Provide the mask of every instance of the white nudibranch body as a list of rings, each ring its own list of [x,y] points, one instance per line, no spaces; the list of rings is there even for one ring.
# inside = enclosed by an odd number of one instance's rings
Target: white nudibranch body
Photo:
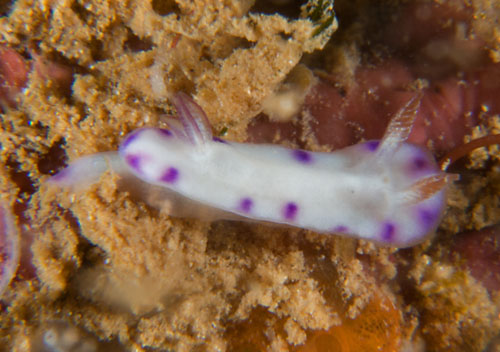
[[[89,177],[80,173],[91,164],[102,166],[105,159],[111,162],[113,169],[121,173],[130,173],[146,183],[164,187],[199,204],[222,210],[222,218],[239,217],[300,227],[324,233],[341,234],[396,246],[407,246],[420,242],[435,231],[444,208],[447,177],[438,167],[431,155],[423,148],[405,142],[411,129],[420,100],[417,96],[395,115],[381,141],[370,141],[329,153],[318,153],[272,145],[259,145],[230,142],[213,137],[205,114],[193,100],[182,92],[173,97],[181,125],[178,120],[170,121],[170,129],[144,128],[132,132],[122,143],[117,154],[104,153],[78,160],[53,178],[54,183],[68,184],[87,181],[100,172],[88,171]]]

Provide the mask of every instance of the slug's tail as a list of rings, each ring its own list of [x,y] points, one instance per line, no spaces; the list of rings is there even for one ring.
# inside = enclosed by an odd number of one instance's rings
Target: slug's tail
[[[128,169],[122,160],[116,152],[102,152],[81,157],[72,162],[66,167],[48,179],[46,183],[62,187],[67,187],[76,190],[85,189],[89,186],[97,182],[110,167],[115,172],[123,176],[128,174]]]

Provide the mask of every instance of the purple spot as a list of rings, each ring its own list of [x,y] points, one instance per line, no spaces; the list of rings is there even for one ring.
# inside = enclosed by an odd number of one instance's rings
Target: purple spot
[[[141,131],[136,131],[128,135],[125,139],[121,144],[120,149],[124,149],[125,148],[133,142],[138,136],[140,132]]]
[[[392,242],[394,241],[395,233],[395,226],[393,223],[387,222],[389,223],[385,223],[382,230],[381,237],[384,242]]]
[[[172,167],[171,167],[167,169],[165,173],[161,176],[160,181],[164,182],[171,183],[175,182],[178,178],[179,176],[179,172],[176,168]]]
[[[297,204],[293,202],[288,202],[283,209],[283,216],[288,220],[293,220],[296,218],[298,210],[298,208]]]
[[[416,157],[413,161],[413,168],[416,170],[420,170],[425,169],[428,165],[427,160],[421,157]]]
[[[372,152],[376,150],[378,147],[380,143],[381,142],[377,140],[373,140],[365,143],[366,148],[370,151]]]
[[[427,209],[419,209],[418,211],[418,215],[421,221],[424,225],[424,226],[428,227],[432,226],[437,219],[436,213],[432,211]]]
[[[250,212],[253,206],[253,200],[250,198],[246,197],[241,200],[239,206],[239,210],[243,212],[248,213]]]
[[[171,137],[172,136],[172,132],[170,130],[166,129],[159,128],[158,131],[163,135],[167,137]]]
[[[213,137],[213,139],[212,137],[213,141],[221,143],[227,144],[227,141],[226,141],[222,139],[217,137]]]
[[[311,153],[308,152],[303,150],[293,150],[292,153],[294,158],[298,161],[302,163],[309,163],[312,161],[312,157]]]
[[[343,225],[338,225],[340,226],[336,226],[333,230],[333,232],[338,233],[348,233],[348,229],[347,227]]]
[[[129,154],[125,156],[125,160],[128,165],[137,171],[139,171],[140,167],[140,162],[141,158],[139,155]]]

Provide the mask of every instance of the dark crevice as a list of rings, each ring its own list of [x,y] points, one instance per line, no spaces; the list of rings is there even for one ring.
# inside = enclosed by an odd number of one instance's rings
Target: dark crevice
[[[33,180],[29,176],[29,172],[21,170],[21,163],[11,159],[6,162],[6,166],[10,176],[11,181],[16,185],[19,190],[17,196],[17,201],[13,207],[14,214],[18,216],[22,222],[27,221],[24,213],[28,206],[31,195],[35,193],[37,189],[34,184]]]
[[[292,35],[287,33],[281,32],[278,33],[278,34],[283,40],[287,41],[293,37]]]
[[[159,15],[164,16],[174,13],[179,15],[180,13],[180,9],[174,0],[153,0],[152,5],[153,11]]]
[[[61,139],[50,147],[48,151],[39,159],[37,166],[40,173],[46,175],[52,175],[62,168],[66,166],[67,156],[64,149],[65,141]]]
[[[134,52],[146,51],[151,50],[154,46],[153,42],[148,38],[141,38],[134,34],[131,30],[127,28],[127,38],[124,44],[124,49],[127,50]]]
[[[104,55],[103,44],[101,41],[93,37],[90,42],[90,48],[92,59],[95,61],[102,61],[108,58]]]
[[[36,186],[35,188],[34,183],[29,176],[29,172],[21,170],[21,165],[19,162],[12,160],[8,160],[6,164],[11,178],[18,188],[20,193],[30,196],[36,191]]]
[[[12,0],[10,1],[6,0],[4,1],[0,1],[0,17],[8,15],[12,8],[14,3],[14,1]]]
[[[254,42],[249,41],[245,38],[238,38],[238,42],[236,48],[234,49],[248,49],[254,47],[256,43]]]
[[[74,1],[71,6],[71,8],[80,19],[82,22],[87,23],[87,21],[92,14],[91,12],[87,10],[84,6],[77,1]]]
[[[42,138],[46,139],[48,135],[49,130],[48,126],[46,126],[39,121],[33,121],[31,120],[27,123],[39,132],[39,136]]]

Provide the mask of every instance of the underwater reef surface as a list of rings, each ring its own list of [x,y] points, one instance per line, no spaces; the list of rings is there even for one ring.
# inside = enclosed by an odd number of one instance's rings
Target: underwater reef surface
[[[330,2],[324,1],[107,1],[53,1],[17,0],[0,6],[0,153],[1,217],[10,215],[20,237],[18,270],[0,300],[0,350],[11,351],[441,351],[449,350],[478,351],[499,349],[497,333],[500,329],[499,146],[491,143],[464,155],[447,169],[462,176],[448,191],[448,207],[435,237],[418,246],[404,249],[381,247],[359,240],[261,224],[169,217],[123,189],[120,177],[109,170],[97,184],[79,192],[51,188],[45,181],[77,157],[116,149],[126,134],[139,127],[164,125],[164,115],[176,115],[168,97],[179,90],[191,95],[207,114],[215,134],[230,141],[279,144],[316,151],[330,151],[362,141],[381,137],[391,116],[418,90],[424,95],[410,141],[426,146],[437,158],[443,158],[473,139],[500,134],[499,4],[489,1],[335,1],[335,18]],[[6,232],[0,233],[1,273],[14,256],[4,244]]]

